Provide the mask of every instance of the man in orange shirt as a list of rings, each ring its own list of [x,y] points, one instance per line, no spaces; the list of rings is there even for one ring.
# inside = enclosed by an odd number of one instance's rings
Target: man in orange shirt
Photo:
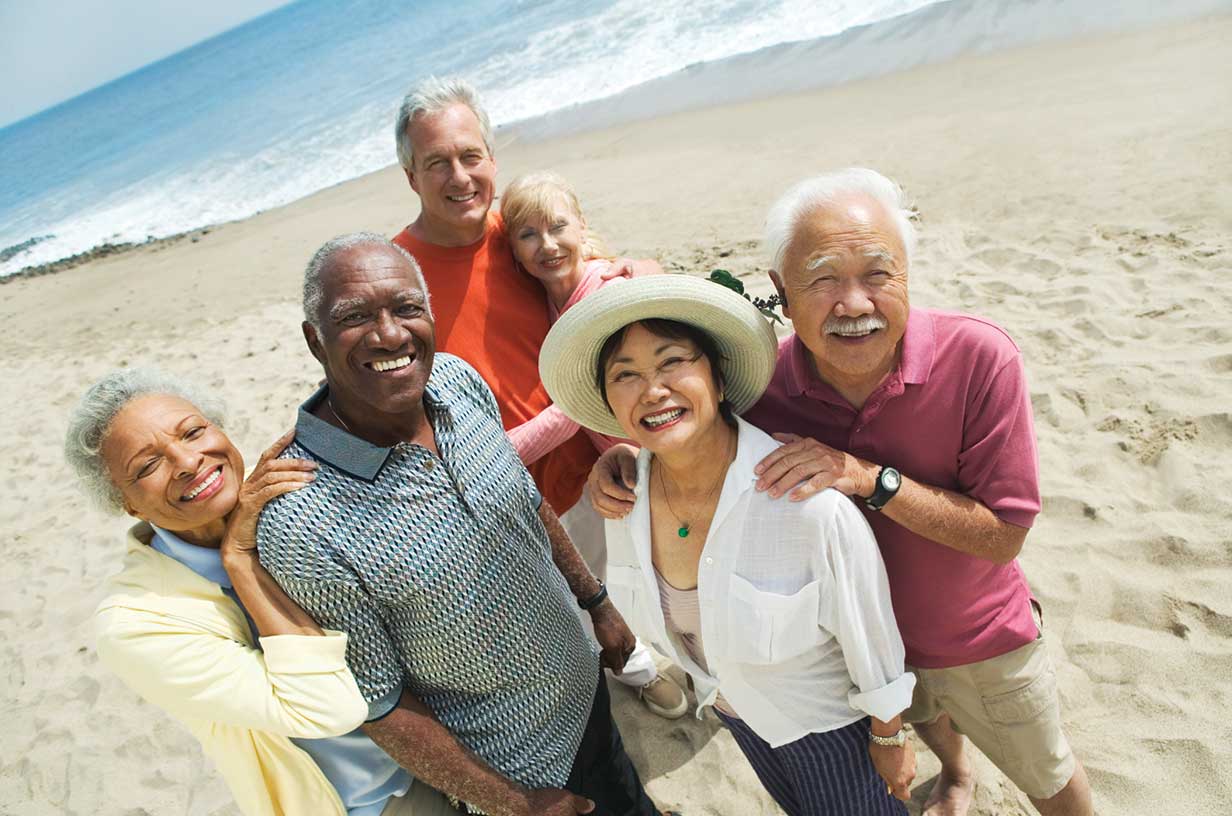
[[[489,121],[472,86],[462,80],[429,78],[408,93],[400,108],[395,130],[398,158],[421,205],[419,217],[392,239],[420,262],[431,295],[436,322],[436,347],[466,360],[480,373],[494,393],[507,431],[533,419],[551,403],[538,377],[538,354],[549,327],[546,294],[538,281],[517,269],[499,213],[494,211],[496,163],[492,152]],[[597,454],[588,438],[581,432],[528,466],[542,495],[561,519],[601,579],[605,560],[593,556],[604,551],[602,526],[587,506],[569,513],[577,504]],[[661,716],[678,717],[688,708],[683,692],[668,678],[658,674],[649,651],[639,642],[619,680],[637,688],[647,707]]]

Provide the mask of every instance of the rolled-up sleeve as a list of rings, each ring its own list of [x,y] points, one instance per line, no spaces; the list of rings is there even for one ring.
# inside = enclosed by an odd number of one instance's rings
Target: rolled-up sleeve
[[[839,643],[854,687],[847,696],[850,706],[883,721],[888,721],[910,706],[916,678],[904,669],[905,651],[891,605],[887,575],[872,530],[860,512],[845,498],[836,502],[827,536],[825,559],[834,586],[820,605],[821,625],[833,634]]]

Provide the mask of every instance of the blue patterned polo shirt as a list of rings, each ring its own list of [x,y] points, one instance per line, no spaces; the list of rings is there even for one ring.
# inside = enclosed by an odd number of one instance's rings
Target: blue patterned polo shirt
[[[416,444],[376,447],[314,416],[311,412],[325,397],[324,387],[299,409],[296,438],[282,456],[317,460],[317,477],[310,485],[272,501],[261,514],[258,530],[260,561],[287,593],[323,626],[348,632],[348,662],[375,720],[393,709],[404,686],[426,704],[463,745],[507,777],[529,787],[561,787],[567,779],[588,718],[600,674],[597,651],[582,629],[573,597],[553,561],[549,539],[537,513],[542,498],[503,431],[495,398],[478,374],[461,359],[438,352],[423,399],[441,457]]]

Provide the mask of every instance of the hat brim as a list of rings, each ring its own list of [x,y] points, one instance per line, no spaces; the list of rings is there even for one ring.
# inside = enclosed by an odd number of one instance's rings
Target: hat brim
[[[748,300],[719,284],[689,275],[673,274],[614,280],[573,306],[553,325],[542,346],[539,361],[541,379],[551,399],[565,414],[587,428],[613,437],[626,435],[602,397],[597,380],[597,359],[606,340],[619,329],[641,320],[659,318],[690,324],[707,333],[715,342],[720,353],[726,399],[738,415],[753,405],[765,390],[774,372],[778,345],[770,323]]]

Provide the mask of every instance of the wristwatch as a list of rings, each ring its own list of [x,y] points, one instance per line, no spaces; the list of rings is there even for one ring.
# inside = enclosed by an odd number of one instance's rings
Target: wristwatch
[[[907,736],[905,731],[901,726],[896,734],[888,736],[880,736],[870,731],[869,739],[871,743],[884,747],[903,747],[907,741]]]
[[[603,602],[608,596],[608,591],[605,585],[602,581],[596,581],[599,585],[599,590],[593,595],[586,600],[578,599],[578,605],[583,611],[588,611],[594,608]]]
[[[897,493],[901,486],[902,480],[901,474],[894,467],[882,466],[877,476],[875,489],[871,496],[864,500],[867,508],[873,511],[880,511]]]

